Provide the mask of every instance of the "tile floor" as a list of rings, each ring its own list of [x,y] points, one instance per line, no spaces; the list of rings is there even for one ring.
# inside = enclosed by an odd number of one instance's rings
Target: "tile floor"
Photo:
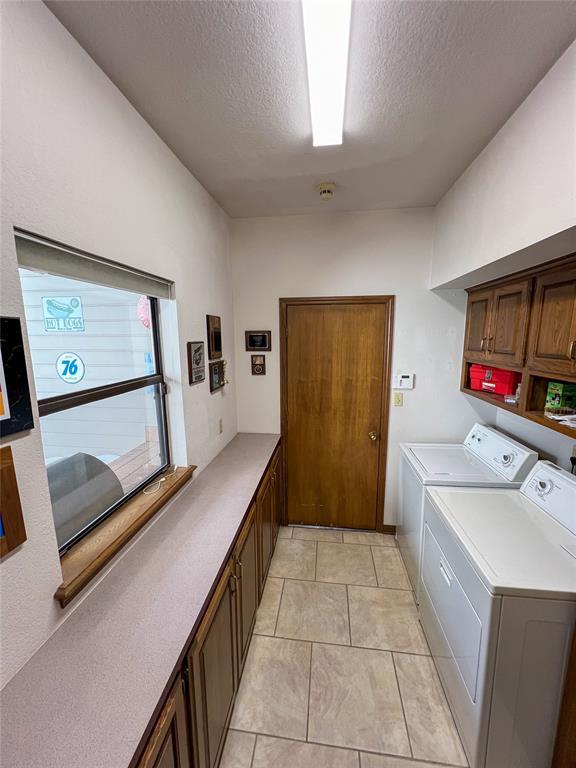
[[[220,768],[439,768],[468,765],[419,622],[411,589],[393,536],[376,533],[347,532],[282,527],[260,606]]]

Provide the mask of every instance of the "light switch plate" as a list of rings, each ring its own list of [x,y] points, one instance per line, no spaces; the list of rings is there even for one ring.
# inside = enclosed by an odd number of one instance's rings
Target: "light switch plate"
[[[393,404],[394,406],[399,407],[403,406],[403,393],[401,392],[396,392],[394,393]]]

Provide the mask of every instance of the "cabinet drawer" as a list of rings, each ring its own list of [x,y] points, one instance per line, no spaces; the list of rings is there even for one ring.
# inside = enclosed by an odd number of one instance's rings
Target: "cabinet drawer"
[[[422,579],[445,635],[453,657],[472,701],[476,701],[479,659],[482,636],[482,623],[450,566],[445,555],[427,524],[424,528]]]

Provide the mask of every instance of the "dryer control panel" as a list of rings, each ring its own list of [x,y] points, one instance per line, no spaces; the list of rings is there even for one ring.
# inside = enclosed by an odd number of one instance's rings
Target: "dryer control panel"
[[[539,461],[521,486],[521,492],[529,499],[572,533],[576,536],[576,476],[547,461]]]
[[[538,454],[509,437],[485,425],[475,424],[464,441],[464,446],[493,470],[511,482],[519,482],[524,480],[538,459]]]

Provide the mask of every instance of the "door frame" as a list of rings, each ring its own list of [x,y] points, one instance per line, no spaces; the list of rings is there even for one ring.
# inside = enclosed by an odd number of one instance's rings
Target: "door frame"
[[[288,505],[287,500],[288,474],[286,445],[288,420],[287,403],[288,370],[287,365],[287,315],[289,306],[303,306],[353,304],[383,304],[386,310],[387,336],[384,347],[382,374],[382,394],[379,425],[380,443],[376,502],[377,510],[382,513],[377,515],[376,531],[383,532],[394,531],[396,527],[384,525],[384,511],[386,468],[388,449],[388,430],[391,384],[392,344],[393,344],[395,295],[373,295],[364,296],[310,297],[279,298],[280,324],[280,388],[281,410],[281,434],[284,447],[282,458],[284,471],[283,476],[283,493],[284,497],[283,514],[283,524],[287,524]]]

